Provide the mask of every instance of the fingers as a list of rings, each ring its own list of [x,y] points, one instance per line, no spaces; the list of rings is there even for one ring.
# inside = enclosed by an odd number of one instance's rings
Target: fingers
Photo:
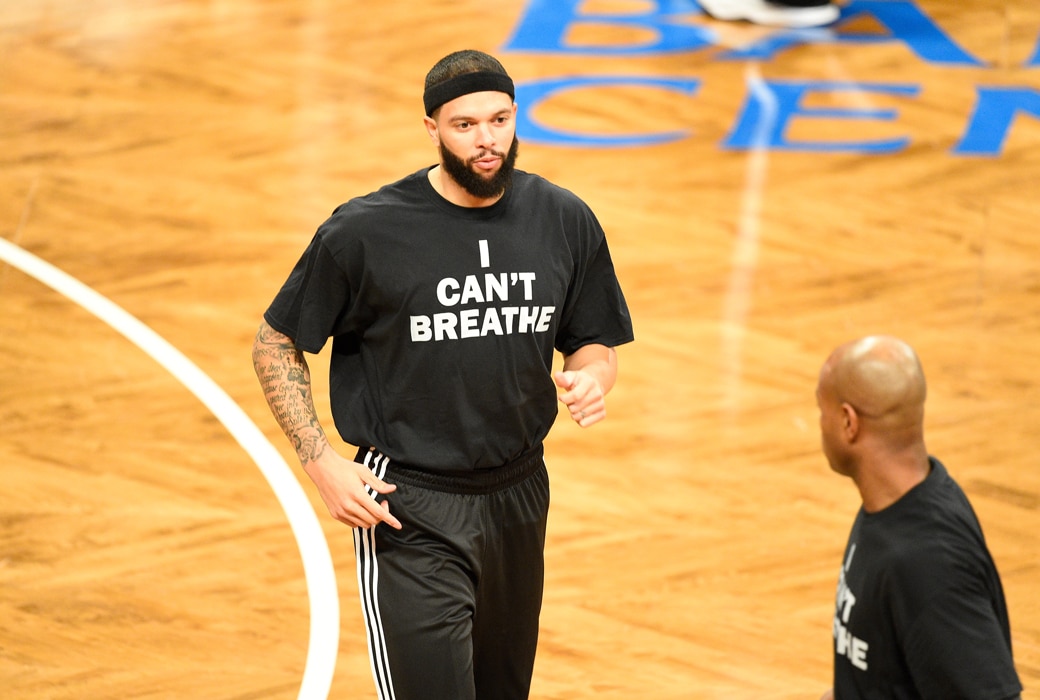
[[[600,407],[596,408],[590,407],[586,409],[578,409],[570,408],[571,418],[582,427],[588,427],[602,420],[606,417],[606,409],[600,401]]]
[[[384,495],[396,491],[396,485],[385,482],[377,477],[366,466],[344,460],[334,467],[319,470],[313,474],[321,496],[333,518],[349,526],[366,528],[375,526],[382,522],[396,529],[401,529],[401,522],[391,514],[388,503],[377,501],[377,495]]]
[[[359,527],[371,527],[383,522],[397,529],[401,529],[403,525],[390,512],[389,503],[385,500],[377,501],[375,496],[362,488],[360,494],[356,494],[355,502],[361,507],[361,511],[355,511],[359,521],[352,525]],[[366,468],[362,467],[358,471],[364,483],[376,493],[381,494],[387,494],[397,489],[396,485],[388,483],[377,477]]]
[[[559,400],[568,407],[572,419],[582,427],[587,427],[602,420],[606,417],[606,410],[605,401],[602,389],[598,382],[590,375],[581,371],[569,371],[554,373],[554,380],[558,386],[566,391],[559,396]]]
[[[396,529],[403,529],[400,521],[391,514],[389,504],[385,501],[380,502],[367,492],[363,492],[358,498],[343,502],[342,507],[338,512],[330,509],[330,513],[337,520],[352,527],[371,528],[383,522]]]
[[[365,516],[356,526],[363,527],[373,527],[382,522],[398,530],[402,529],[402,525],[399,520],[390,513],[390,507],[387,501],[378,502],[373,497],[369,497],[368,501],[363,503],[366,511]]]
[[[556,371],[553,376],[554,380],[559,387],[566,390],[571,388],[574,381],[574,376],[575,372]]]
[[[388,483],[378,477],[367,468],[361,466],[356,469],[362,481],[378,493],[383,494],[387,494],[397,489],[396,485]]]

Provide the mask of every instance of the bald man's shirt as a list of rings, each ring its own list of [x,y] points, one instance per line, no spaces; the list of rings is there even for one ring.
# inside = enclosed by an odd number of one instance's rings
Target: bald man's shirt
[[[868,699],[1005,700],[1019,696],[1022,688],[1013,664],[1009,620],[1001,582],[978,520],[965,494],[938,460],[930,458],[930,475],[893,505],[873,514],[860,509],[851,531],[840,572],[833,626],[835,658],[834,683],[836,700]]]

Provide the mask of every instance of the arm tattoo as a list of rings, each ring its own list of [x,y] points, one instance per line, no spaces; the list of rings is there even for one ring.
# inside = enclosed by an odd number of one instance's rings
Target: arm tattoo
[[[309,369],[303,354],[288,337],[272,328],[265,321],[260,327],[254,341],[252,354],[254,367],[267,401],[277,422],[290,440],[303,464],[316,460],[328,446],[327,438],[318,420],[314,406]]]

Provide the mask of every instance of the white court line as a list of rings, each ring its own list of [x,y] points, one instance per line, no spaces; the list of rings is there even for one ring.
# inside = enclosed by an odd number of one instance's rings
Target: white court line
[[[5,239],[0,237],[0,258],[63,295],[91,313],[123,335],[166,369],[200,400],[226,428],[257,464],[285,511],[301,554],[310,602],[310,635],[307,659],[297,700],[320,700],[328,697],[337,658],[340,620],[338,591],[329,547],[316,515],[298,481],[280,454],[244,412],[214,381],[167,341],[120,307],[69,275]]]
[[[726,362],[727,405],[731,411],[742,404],[739,394],[742,384],[742,353],[747,317],[750,310],[753,285],[758,262],[760,223],[763,195],[766,185],[769,163],[768,139],[776,121],[778,108],[776,98],[763,80],[756,64],[752,63],[745,69],[745,78],[749,91],[760,104],[760,120],[755,126],[748,158],[745,184],[743,190],[736,239],[732,254],[732,269],[727,287],[723,312],[723,349]]]

